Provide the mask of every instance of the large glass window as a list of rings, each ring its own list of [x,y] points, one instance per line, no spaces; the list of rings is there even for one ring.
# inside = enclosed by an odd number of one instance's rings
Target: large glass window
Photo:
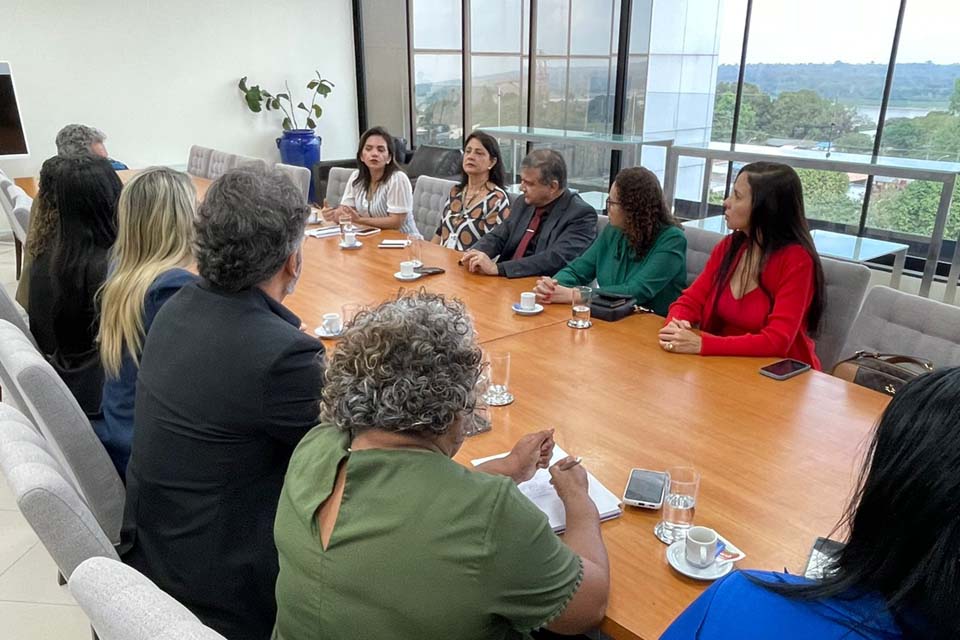
[[[881,154],[932,161],[960,162],[960,48],[956,43],[956,25],[960,20],[960,4],[926,0],[911,0],[907,5],[881,143]],[[907,241],[926,240],[932,233],[940,196],[940,183],[874,180],[867,220],[868,227],[884,230]],[[960,231],[960,198],[955,194],[943,237],[950,242],[945,243],[941,259],[950,260]]]
[[[411,0],[413,19],[413,71],[414,97],[416,116],[414,144],[426,144],[460,147],[463,130],[463,92],[461,3],[457,0]]]

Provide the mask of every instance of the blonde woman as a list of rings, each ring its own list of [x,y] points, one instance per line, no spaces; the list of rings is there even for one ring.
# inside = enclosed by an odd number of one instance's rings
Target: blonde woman
[[[164,303],[183,287],[198,280],[194,272],[193,246],[196,192],[188,175],[163,167],[154,167],[139,173],[123,189],[118,204],[118,236],[111,255],[112,270],[101,291],[101,314],[98,339],[105,376],[102,399],[103,419],[93,426],[123,478],[130,453],[133,431],[135,390],[140,356],[152,321]]]

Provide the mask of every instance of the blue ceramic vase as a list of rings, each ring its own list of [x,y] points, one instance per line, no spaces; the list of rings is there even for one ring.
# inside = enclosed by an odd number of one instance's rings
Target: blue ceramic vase
[[[284,130],[282,138],[277,138],[276,142],[280,152],[281,160],[284,164],[304,167],[312,171],[313,166],[320,161],[321,141],[320,137],[316,135],[314,131],[309,129]],[[316,202],[316,197],[314,183],[311,178],[310,187],[310,202]]]

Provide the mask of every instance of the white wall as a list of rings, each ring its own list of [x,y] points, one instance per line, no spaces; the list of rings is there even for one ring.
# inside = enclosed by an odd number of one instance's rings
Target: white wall
[[[158,164],[185,164],[192,143],[276,161],[280,159],[274,140],[280,135],[280,117],[249,112],[236,85],[242,75],[275,94],[287,80],[297,101],[309,98],[305,86],[317,69],[337,86],[323,104],[324,114],[318,125],[323,158],[353,157],[358,137],[356,89],[350,0],[283,0],[271,4],[260,0],[85,0],[81,2],[58,0],[1,0],[0,59],[11,63],[31,154],[26,159],[0,160],[0,168],[13,177],[36,175],[44,159],[55,154],[54,136],[62,125],[75,121],[98,127],[108,135],[107,146],[111,156],[135,168]]]

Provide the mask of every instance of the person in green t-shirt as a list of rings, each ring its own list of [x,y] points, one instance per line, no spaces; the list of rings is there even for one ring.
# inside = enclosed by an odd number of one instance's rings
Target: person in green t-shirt
[[[570,303],[574,286],[588,286],[595,280],[601,292],[613,295],[634,297],[639,305],[650,308],[657,314],[665,316],[669,307],[679,296],[686,285],[686,239],[682,230],[669,211],[657,175],[644,167],[630,167],[619,172],[610,188],[607,203],[609,223],[585,253],[571,262],[554,276],[540,278],[534,290],[540,303]]]
[[[291,459],[279,503],[274,531],[280,568],[276,589],[278,613],[273,635],[274,640],[389,638],[478,640],[524,638],[537,628],[568,634],[585,632],[603,620],[609,589],[609,568],[595,505],[588,496],[585,469],[569,456],[550,467],[552,482],[565,507],[567,528],[562,542],[552,531],[546,517],[515,486],[548,464],[554,447],[551,429],[523,436],[506,457],[469,469],[451,460],[464,440],[463,427],[472,417],[483,358],[463,303],[423,291],[406,294],[355,316],[329,360],[323,392],[320,423],[302,440]]]

